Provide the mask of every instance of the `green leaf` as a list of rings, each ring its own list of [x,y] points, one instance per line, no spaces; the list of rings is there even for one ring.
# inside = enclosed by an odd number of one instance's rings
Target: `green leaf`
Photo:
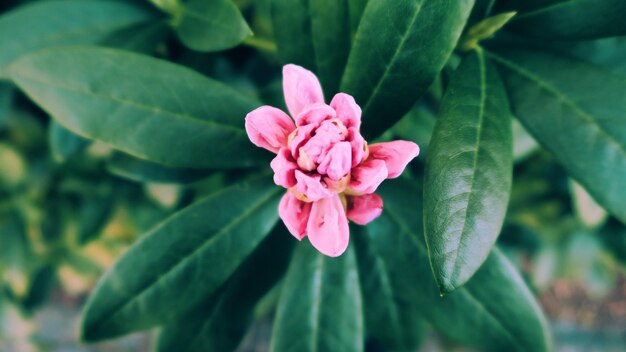
[[[351,32],[354,33],[356,32],[364,11],[367,4],[368,0],[347,0],[348,2],[350,18],[350,22]]]
[[[585,188],[599,204],[626,223],[626,190],[623,177],[626,173],[626,119],[623,114],[626,109],[626,76],[586,62],[545,52],[525,50],[507,50],[504,53],[487,53],[500,67],[506,84],[514,113],[540,144],[553,153],[569,174]]]
[[[338,90],[341,77],[346,64],[350,48],[350,21],[348,0],[272,0],[272,21],[280,57],[284,63],[295,63],[313,70],[317,73],[328,99]]]
[[[289,263],[293,246],[295,242],[280,223],[241,266],[222,288],[215,294],[174,322],[167,325],[160,333],[157,351],[164,352],[172,351],[177,352],[234,351],[244,336],[253,319],[254,308],[262,297],[273,287],[284,274]]]
[[[378,136],[401,118],[427,89],[444,66],[457,43],[475,0],[370,0],[365,8],[348,61],[341,85],[341,90],[353,95],[363,110],[363,133],[371,138]]]
[[[172,183],[191,183],[206,178],[211,175],[213,171],[197,169],[167,167],[162,165],[135,158],[126,154],[120,153],[115,153],[107,163],[107,167],[108,171],[115,175],[139,182]]]
[[[9,71],[11,77],[18,86],[59,123],[71,131],[81,136],[102,141],[133,156],[173,167],[208,168],[252,166],[266,162],[265,153],[251,144],[243,127],[245,114],[257,107],[257,102],[241,95],[228,87],[181,66],[145,56],[117,50],[92,47],[65,47],[44,50],[23,57],[10,66]]]
[[[12,106],[14,97],[14,87],[8,83],[0,82],[0,128],[2,128],[8,116]]]
[[[536,37],[554,39],[590,39],[626,35],[626,22],[622,16],[626,11],[626,2],[622,0],[551,0],[547,1],[533,2],[539,5],[533,6],[533,3],[520,5],[527,11],[521,11],[511,24],[510,28],[517,32]]]
[[[218,51],[234,47],[240,43],[252,33],[245,20],[236,5],[230,0],[191,0],[180,6],[175,22],[175,27],[179,38],[186,46],[194,50],[203,52]]]
[[[298,245],[285,279],[276,315],[270,349],[277,352],[292,351],[312,352],[319,351],[363,351],[364,345],[361,296],[354,253],[351,247],[339,258],[325,257],[306,242]]]
[[[85,1],[79,0],[55,0],[51,1],[41,1],[32,3],[7,13],[0,17],[0,69],[1,72],[7,65],[23,54],[54,46],[97,43],[113,31],[154,18],[154,13],[130,2],[98,0]]]
[[[521,277],[508,261],[498,250],[494,250],[483,265],[466,285],[441,298],[437,285],[430,278],[432,274],[422,232],[421,216],[416,216],[416,210],[421,208],[419,192],[409,184],[395,181],[384,185],[379,192],[386,204],[382,216],[366,227],[367,238],[376,257],[387,275],[389,284],[404,300],[412,300],[419,306],[423,316],[441,333],[455,340],[483,351],[549,351],[551,343],[547,323],[537,303]]]
[[[415,299],[397,291],[398,287],[391,281],[384,262],[374,253],[368,240],[364,238],[365,234],[352,228],[350,233],[355,233],[354,239],[358,261],[360,283],[364,306],[365,321],[368,333],[383,344],[390,351],[417,351],[423,341],[426,325],[421,313],[420,306]]]
[[[278,220],[277,207],[282,191],[269,180],[263,179],[234,186],[212,195],[177,213],[148,233],[119,259],[101,280],[86,305],[82,329],[82,337],[89,342],[118,336],[159,325],[176,318],[215,292],[231,275],[264,238]]]
[[[170,36],[171,28],[162,20],[155,20],[141,23],[128,27],[126,27],[111,33],[99,43],[104,46],[142,53],[150,55],[156,52],[159,44],[165,41]]]
[[[79,136],[69,131],[59,124],[53,121],[52,120],[49,130],[49,140],[51,152],[56,161],[63,162],[74,156],[86,148],[90,143],[90,141]]]
[[[80,206],[77,210],[78,224],[78,244],[82,245],[87,243],[93,239],[98,237],[111,217],[114,210],[115,200],[114,194],[112,189],[108,189],[107,194],[94,197],[90,197],[82,200]]]
[[[513,162],[511,116],[505,89],[495,68],[485,58],[481,48],[465,57],[455,73],[442,100],[425,168],[424,200],[424,228],[435,279],[443,292],[450,292],[468,281],[488,256],[500,232],[506,212],[512,180],[512,168]]]

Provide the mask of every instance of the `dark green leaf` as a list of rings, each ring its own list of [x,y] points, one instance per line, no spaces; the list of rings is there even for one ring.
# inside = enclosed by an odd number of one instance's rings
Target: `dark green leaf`
[[[115,203],[115,199],[113,195],[113,190],[109,189],[106,195],[84,199],[81,204],[77,212],[78,220],[78,243],[82,245],[87,243],[94,238],[98,237],[110,218],[113,212]]]
[[[475,0],[370,0],[367,5],[357,32],[342,81],[341,90],[353,95],[363,109],[363,132],[371,138],[379,135],[401,118],[413,105],[421,94],[425,92],[447,61],[455,46]]]
[[[181,6],[175,22],[176,32],[183,43],[191,49],[204,52],[222,50],[232,48],[240,43],[252,33],[245,20],[236,5],[230,0],[190,0]]]
[[[116,152],[107,164],[107,169],[112,173],[118,176],[139,182],[174,183],[188,183],[200,180],[207,177],[213,173],[213,171],[196,169],[176,168],[167,167],[162,165],[135,158],[126,154]]]
[[[272,0],[272,20],[280,57],[283,62],[299,64],[315,71],[319,78],[328,98],[338,90],[340,81],[347,59],[350,48],[350,20],[348,4],[348,0]]]
[[[566,169],[594,198],[601,206],[626,223],[626,190],[623,177],[626,173],[626,119],[624,115],[626,108],[626,76],[608,70],[583,61],[544,52],[524,50],[507,50],[501,54],[488,53],[501,68],[515,114],[539,143],[552,152]]]
[[[0,82],[0,128],[2,127],[8,116],[10,110],[13,103],[14,90],[13,86],[7,83]]]
[[[422,232],[421,216],[416,216],[416,210],[421,208],[419,193],[410,184],[394,182],[379,188],[385,203],[384,211],[380,218],[368,225],[366,229],[367,237],[377,261],[381,263],[380,268],[384,268],[390,285],[405,300],[414,300],[427,320],[444,335],[480,350],[495,351],[548,351],[551,344],[547,323],[538,305],[519,274],[498,250],[494,250],[483,265],[466,285],[441,298],[437,286],[433,280],[429,279],[432,274]]]
[[[37,2],[19,8],[3,15],[0,20],[0,71],[17,58],[26,53],[49,47],[73,44],[86,44],[98,42],[114,31],[155,17],[154,13],[141,7],[128,2],[99,0],[84,1],[80,0],[54,0]]]
[[[416,142],[420,147],[420,152],[423,154],[428,155],[428,150],[435,124],[435,114],[427,105],[418,103],[394,126],[393,130],[400,139],[410,140]]]
[[[90,143],[90,141],[79,136],[69,131],[59,124],[53,121],[52,120],[49,130],[49,141],[52,154],[55,160],[63,162],[79,153],[87,147]]]
[[[364,238],[365,234],[352,228],[350,233],[355,233],[353,240],[355,244],[359,267],[360,284],[363,294],[364,311],[366,327],[369,335],[380,341],[386,348],[392,351],[417,351],[424,336],[426,326],[421,313],[420,306],[415,300],[401,292],[396,291],[397,287],[390,280],[385,264],[373,251],[369,242]]]
[[[241,266],[222,288],[214,295],[173,323],[167,325],[160,334],[157,350],[163,352],[175,352],[234,351],[244,336],[253,318],[254,308],[259,300],[271,289],[284,274],[289,263],[293,246],[295,242],[280,223]]]
[[[536,37],[554,39],[590,39],[626,35],[626,22],[623,15],[626,11],[626,2],[622,0],[553,0],[547,1],[543,0],[521,5],[523,10],[512,21],[510,28],[517,32]]]
[[[210,196],[179,212],[152,230],[119,259],[112,269],[105,274],[87,303],[82,328],[82,337],[90,342],[117,336],[159,325],[177,317],[215,292],[264,238],[277,221],[277,207],[282,191],[270,181],[264,179],[234,186]]]
[[[245,114],[258,106],[257,102],[241,95],[228,87],[181,66],[144,56],[118,50],[92,47],[52,48],[25,56],[11,65],[8,71],[18,86],[62,125],[75,133],[88,138],[99,140],[136,157],[175,167],[207,168],[216,167],[239,167],[265,163],[264,153],[250,143],[243,127]]]
[[[270,350],[278,352],[293,351],[311,352],[324,351],[363,351],[363,329],[361,296],[354,253],[351,247],[339,258],[332,258],[322,255],[307,243],[301,243],[296,250],[284,283],[276,315]]]
[[[512,180],[512,140],[511,117],[505,89],[495,68],[487,62],[481,48],[465,56],[452,79],[442,100],[426,164],[424,190],[424,228],[435,279],[443,292],[451,291],[467,282],[486,259],[500,232],[506,212]]]
[[[350,17],[350,25],[352,33],[356,32],[367,3],[370,0],[348,0],[349,11]]]
[[[127,27],[111,33],[99,43],[105,46],[110,47],[143,53],[150,55],[155,53],[159,44],[166,40],[170,34],[171,30],[163,20],[154,20]]]

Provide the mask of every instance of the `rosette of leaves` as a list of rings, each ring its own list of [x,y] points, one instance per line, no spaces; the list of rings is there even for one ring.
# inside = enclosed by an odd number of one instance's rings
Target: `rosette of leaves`
[[[159,327],[157,351],[235,350],[253,321],[272,313],[271,351],[362,351],[370,340],[388,350],[413,350],[419,348],[424,330],[430,326],[447,339],[482,350],[546,351],[552,347],[547,321],[525,280],[496,243],[502,230],[512,224],[527,226],[529,216],[515,207],[507,219],[507,206],[534,208],[538,200],[520,201],[512,177],[515,163],[530,168],[538,161],[521,157],[537,148],[520,146],[523,130],[511,128],[514,116],[552,158],[548,163],[576,181],[616,221],[626,221],[626,137],[624,65],[614,56],[624,52],[625,21],[613,20],[625,8],[621,0],[590,1],[400,0],[263,0],[251,1],[153,0],[149,2],[56,0],[17,4],[0,18],[0,74],[52,118],[51,134],[60,158],[95,140],[115,151],[104,159],[110,172],[139,182],[176,184],[186,191],[178,211],[144,234],[102,277],[85,306],[80,336],[89,343]],[[427,147],[426,163],[417,163],[411,172],[380,190],[386,205],[380,219],[356,232],[348,251],[337,260],[322,256],[305,243],[295,243],[278,221],[277,206],[282,192],[264,172],[270,156],[248,143],[243,124],[245,114],[262,104],[280,105],[279,67],[292,62],[316,72],[328,96],[340,91],[351,94],[363,108],[363,132],[366,138],[389,139],[397,135]]]

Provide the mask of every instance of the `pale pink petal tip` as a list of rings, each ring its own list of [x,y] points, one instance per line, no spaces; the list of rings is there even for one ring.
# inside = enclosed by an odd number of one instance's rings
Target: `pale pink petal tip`
[[[388,178],[396,178],[403,172],[408,163],[418,155],[420,150],[418,145],[409,141],[397,140],[390,142],[373,144],[369,146],[370,159],[371,158],[384,161],[388,171]]]
[[[299,115],[302,110],[308,106],[315,103],[324,103],[324,98],[321,86],[316,76],[310,71],[296,65],[288,64],[283,67],[283,89],[286,104],[290,113],[294,118]]]
[[[336,257],[344,253],[347,248],[349,240],[349,230],[347,218],[341,201],[338,195],[332,197],[323,199],[313,203],[307,226],[308,237],[312,245],[323,254],[332,257]]]
[[[356,224],[365,225],[372,221],[381,215],[383,207],[383,201],[381,197],[375,194],[368,194],[360,196],[351,196],[347,197],[347,217]]]
[[[338,117],[347,128],[353,127],[359,130],[361,123],[361,117],[362,111],[358,104],[355,101],[353,97],[345,93],[337,93],[331,101],[330,105],[336,112]]]
[[[245,128],[249,138],[253,144],[271,151],[275,153],[282,147],[286,147],[288,136],[295,128],[294,122],[282,110],[269,106],[262,106],[247,114],[245,121]]]
[[[311,203],[308,203],[298,200],[292,192],[287,192],[282,198],[279,204],[278,212],[285,225],[291,234],[299,240],[305,237],[307,232],[307,224],[309,219],[309,215],[311,211]]]

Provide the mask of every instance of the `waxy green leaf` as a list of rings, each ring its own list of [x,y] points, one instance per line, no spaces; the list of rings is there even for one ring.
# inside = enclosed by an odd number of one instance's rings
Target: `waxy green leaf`
[[[435,279],[443,292],[450,292],[468,281],[488,256],[500,232],[506,212],[512,180],[512,170],[513,162],[511,117],[508,100],[504,86],[496,70],[485,58],[482,48],[467,54],[456,71],[442,100],[426,163],[424,191],[424,228]]]
[[[341,84],[341,90],[354,96],[363,109],[363,130],[366,138],[376,137],[400,119],[429,87],[437,75],[441,71],[457,43],[474,2],[473,0],[370,0],[367,5],[357,32]]]
[[[133,156],[173,167],[208,168],[227,168],[266,164],[265,153],[251,144],[244,129],[244,116],[258,106],[257,102],[216,81],[207,78],[187,68],[145,56],[117,50],[92,47],[65,47],[44,50],[23,57],[10,66],[8,72],[15,83],[32,99],[64,127],[79,135],[104,142]]]
[[[284,274],[288,266],[293,246],[296,242],[290,236],[283,225],[279,224],[249,257],[218,292],[198,306],[193,308],[179,319],[167,325],[160,333],[157,351],[162,352],[178,352],[231,351],[235,350],[252,322],[254,309],[259,301],[278,281]]]
[[[389,287],[403,300],[409,300],[418,306],[423,316],[441,333],[457,341],[484,351],[549,351],[551,343],[547,323],[537,303],[517,271],[498,250],[494,250],[472,279],[464,286],[441,298],[437,285],[430,278],[432,274],[422,232],[421,218],[414,213],[421,208],[419,192],[410,184],[402,182],[390,182],[379,188],[379,193],[386,203],[382,216],[366,227],[367,239],[377,262],[386,275]]]
[[[368,240],[364,238],[365,234],[352,228],[350,233],[355,233],[353,240],[355,244],[358,261],[360,285],[362,292],[366,329],[369,334],[384,345],[390,351],[416,351],[423,341],[426,325],[421,313],[420,306],[415,299],[409,297],[402,292],[397,292],[398,286],[391,281],[384,262],[374,253]]]
[[[82,336],[86,341],[95,341],[118,336],[162,324],[178,317],[211,295],[224,283],[270,231],[277,221],[277,207],[282,191],[269,180],[263,179],[237,185],[210,196],[177,213],[148,233],[119,259],[101,280],[87,303],[83,319]]]
[[[175,26],[178,36],[185,45],[191,49],[204,52],[224,50],[234,47],[240,43],[252,33],[241,13],[235,4],[230,0],[190,0],[178,7],[175,22]]]
[[[581,60],[538,51],[508,49],[500,53],[487,53],[499,66],[508,89],[513,112],[540,144],[553,153],[571,177],[575,179],[591,194],[598,203],[622,221],[626,223],[626,190],[623,176],[626,172],[626,76]]]
[[[348,0],[272,0],[272,21],[280,57],[284,63],[294,63],[308,68],[314,71],[320,80],[328,101],[337,92],[342,74],[345,67],[350,49],[350,20]]]
[[[553,0],[532,1],[521,4],[522,10],[511,23],[510,28],[514,31],[535,37],[553,39],[590,39],[626,35],[626,22],[623,17],[626,12],[626,2],[622,0]]]
[[[36,2],[16,9],[3,15],[0,19],[0,69],[1,76],[5,67],[21,55],[41,49],[55,46],[96,43],[105,38],[112,32],[157,17],[154,13],[131,2],[98,0],[83,1],[79,0],[54,0]]]
[[[300,243],[296,250],[284,282],[276,315],[270,349],[275,352],[294,351],[310,352],[333,351],[363,351],[364,345],[362,307],[355,256],[350,246],[343,255],[337,258],[332,258],[324,256],[307,243]]]
[[[178,168],[167,167],[159,164],[135,158],[126,154],[120,153],[115,153],[107,163],[107,167],[108,171],[115,175],[139,182],[172,183],[188,183],[198,181],[211,175],[213,171],[200,169]]]

